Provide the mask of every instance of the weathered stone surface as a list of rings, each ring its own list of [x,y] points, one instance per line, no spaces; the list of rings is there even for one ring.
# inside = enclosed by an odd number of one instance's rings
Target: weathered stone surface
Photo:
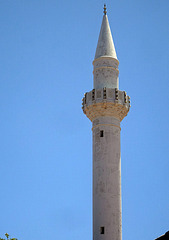
[[[121,192],[121,165],[120,142],[120,123],[124,117],[128,114],[130,107],[130,97],[123,91],[118,90],[119,86],[119,81],[118,77],[119,73],[118,67],[119,63],[117,59],[116,53],[106,13],[106,7],[104,7],[104,14],[95,56],[93,63],[94,86],[92,91],[86,93],[82,101],[82,108],[85,115],[92,121],[93,125],[92,129],[93,133],[93,240],[122,240]]]
[[[120,147],[120,121],[112,117],[105,116],[94,120],[93,125],[93,228],[94,240],[102,240],[102,234],[100,234],[100,227],[104,227],[105,232],[104,235],[104,239],[108,240],[115,239],[121,239],[121,170]],[[103,137],[100,137],[100,131],[103,131]]]
[[[126,116],[130,108],[130,100],[129,96],[127,96],[126,92],[117,90],[118,89],[109,89],[106,88],[97,90],[94,89],[90,92],[86,93],[82,103],[83,107],[82,107],[84,112],[88,118],[92,121],[97,118],[103,116],[111,116],[117,118],[120,122]]]
[[[95,59],[96,59],[102,56],[109,56],[113,58],[117,58],[115,49],[114,45],[110,28],[107,15],[104,15],[103,18],[98,42],[95,55]]]
[[[104,87],[109,88],[119,88],[119,81],[118,77],[119,73],[118,67],[119,63],[117,59],[109,57],[103,56],[99,58],[98,58],[93,61],[93,65],[94,69],[93,71],[94,79],[94,88],[96,89],[100,89]]]

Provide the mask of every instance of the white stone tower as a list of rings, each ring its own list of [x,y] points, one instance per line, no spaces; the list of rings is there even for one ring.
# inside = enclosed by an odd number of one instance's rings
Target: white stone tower
[[[92,128],[93,134],[93,240],[122,240],[121,199],[121,165],[120,142],[120,123],[127,114],[130,107],[130,100],[125,91],[119,91],[119,81],[118,77],[119,73],[118,67],[119,63],[117,59],[116,53],[107,16],[106,6],[104,4],[104,14],[98,42],[94,61],[93,62],[94,69],[93,73],[94,77],[94,87],[92,91],[85,93],[83,100],[83,111],[92,122],[93,126]]]

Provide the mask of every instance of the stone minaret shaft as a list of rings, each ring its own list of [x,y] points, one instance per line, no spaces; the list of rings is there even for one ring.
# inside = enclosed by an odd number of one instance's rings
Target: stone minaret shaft
[[[94,88],[92,91],[85,93],[83,100],[83,111],[92,122],[93,126],[92,128],[93,134],[93,240],[122,240],[121,200],[121,171],[120,136],[120,123],[127,114],[130,107],[130,100],[125,91],[119,91],[119,82],[118,77],[119,73],[118,68],[119,63],[117,59],[116,53],[106,12],[106,8],[104,5],[104,14],[96,51],[95,58],[93,62],[94,69],[93,73],[94,77]]]

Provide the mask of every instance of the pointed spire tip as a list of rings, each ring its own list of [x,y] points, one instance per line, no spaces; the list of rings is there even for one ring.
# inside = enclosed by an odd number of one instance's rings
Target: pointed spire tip
[[[106,3],[105,5],[104,3],[104,9],[103,7],[104,11],[103,12],[105,16],[107,13]]]
[[[106,5],[104,5],[104,14],[103,16],[101,28],[98,41],[95,55],[95,59],[99,58],[100,57],[106,56],[111,57],[117,59],[117,57],[114,44],[113,41],[111,32],[108,19],[106,13],[107,13],[106,9],[107,11]]]

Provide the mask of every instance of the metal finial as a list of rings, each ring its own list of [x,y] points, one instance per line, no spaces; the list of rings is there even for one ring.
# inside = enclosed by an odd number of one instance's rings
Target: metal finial
[[[103,12],[105,16],[107,12],[106,4],[104,4],[104,9],[103,7],[104,11]]]

